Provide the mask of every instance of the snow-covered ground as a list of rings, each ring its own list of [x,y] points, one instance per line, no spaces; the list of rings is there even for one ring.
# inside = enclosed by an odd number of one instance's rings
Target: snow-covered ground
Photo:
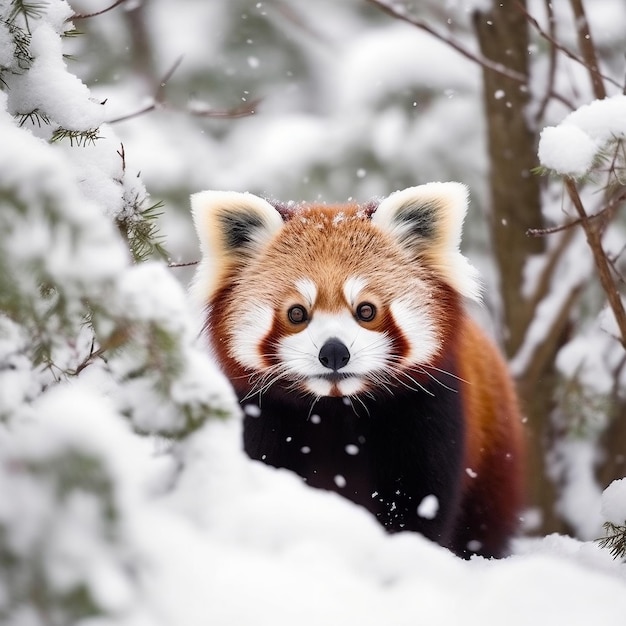
[[[593,544],[556,536],[518,543],[516,555],[500,561],[473,560],[467,563],[414,534],[387,535],[369,514],[336,495],[306,488],[294,475],[247,460],[241,451],[239,421],[212,422],[179,450],[186,462],[172,489],[161,491],[173,478],[173,458],[157,456],[114,415],[90,410],[90,424],[81,423],[80,400],[91,406],[94,398],[72,393],[57,396],[41,407],[42,428],[51,447],[56,439],[72,438],[82,447],[97,447],[115,469],[121,488],[122,539],[115,551],[99,544],[88,502],[77,502],[68,514],[54,521],[55,574],[61,582],[71,575],[83,577],[114,616],[87,624],[169,624],[178,626],[262,624],[444,624],[561,624],[623,625],[626,603],[624,567]]]
[[[56,124],[81,132],[105,119],[84,86],[66,70],[59,35],[70,12],[64,2],[53,0],[44,14],[31,21],[33,63],[26,69],[13,66],[14,36],[6,22],[0,22],[0,64],[16,71],[2,74],[9,87],[0,96],[0,285],[14,290],[25,315],[15,315],[12,300],[0,298],[0,490],[0,621],[8,626],[70,625],[90,626],[313,625],[515,624],[624,625],[626,613],[626,568],[594,543],[558,536],[517,541],[514,555],[500,561],[462,561],[413,533],[388,536],[368,513],[337,495],[309,489],[295,475],[248,460],[241,447],[241,419],[230,387],[193,339],[193,318],[180,287],[161,263],[133,266],[109,221],[128,208],[123,199],[139,189],[130,154],[126,171],[121,166],[117,131],[104,125],[99,132],[107,138],[91,146],[71,147],[65,142],[47,143],[52,128],[19,117],[37,108]],[[588,165],[590,141],[597,149],[604,135],[590,122],[590,110],[623,126],[624,99],[617,98],[569,117],[566,130],[546,131],[541,141],[546,167],[579,173]],[[96,305],[96,336],[112,338],[120,315],[139,330],[127,352],[113,350],[107,363],[95,359],[76,376],[67,375],[89,354],[91,337],[82,324],[84,298]],[[150,329],[170,333],[179,366],[165,396],[161,393],[164,380],[142,375],[143,367],[154,365]],[[626,480],[612,484],[600,505],[593,497],[581,503],[594,519],[623,523],[626,518]],[[150,167],[181,166],[166,127],[161,129],[160,151],[150,141],[141,156]],[[293,127],[313,151],[321,122],[312,117],[283,127],[275,116],[263,132],[279,128],[286,143]],[[261,145],[231,175],[260,163],[266,168],[245,180],[275,175],[289,160],[288,154],[269,162]],[[45,338],[64,373],[38,365],[31,346]],[[42,276],[67,299],[67,306],[49,309],[36,278]],[[140,435],[138,431],[185,433],[174,440]],[[220,411],[199,428],[196,417],[209,406]],[[391,159],[389,135],[382,133],[379,152]],[[197,168],[189,174],[189,191],[197,191],[201,181]],[[402,137],[401,118],[389,118],[387,128]],[[139,121],[127,143],[140,150]],[[352,58],[345,71],[367,62],[367,55]],[[201,149],[218,161],[209,139]],[[32,334],[41,327],[51,334],[42,338]],[[227,181],[227,167],[216,174],[218,180]],[[567,141],[568,160],[564,161],[561,141]]]

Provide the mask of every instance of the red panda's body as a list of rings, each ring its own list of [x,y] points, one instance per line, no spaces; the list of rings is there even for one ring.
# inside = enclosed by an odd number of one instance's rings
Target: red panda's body
[[[250,457],[297,472],[309,485],[335,491],[368,509],[390,531],[415,530],[462,555],[503,556],[517,527],[523,488],[523,441],[520,416],[512,383],[497,350],[464,312],[462,296],[477,297],[475,272],[457,250],[465,207],[465,189],[456,183],[433,183],[393,194],[379,204],[327,206],[315,205],[276,207],[250,194],[204,192],[193,196],[194,215],[204,254],[193,291],[207,309],[206,331],[215,356],[233,384],[245,411],[244,446]]]

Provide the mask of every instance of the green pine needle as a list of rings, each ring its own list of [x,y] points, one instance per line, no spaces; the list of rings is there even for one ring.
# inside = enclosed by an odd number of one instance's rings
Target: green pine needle
[[[34,110],[28,113],[20,114],[16,114],[16,118],[18,119],[18,124],[21,128],[26,122],[30,122],[33,126],[36,125],[40,128],[44,125],[49,125],[51,121],[47,114],[43,112],[38,109],[34,109]]]
[[[626,521],[624,525],[618,525],[611,522],[606,522],[603,526],[607,534],[606,537],[597,540],[600,547],[609,549],[610,552],[613,557],[622,559],[626,558]]]
[[[26,30],[30,33],[29,19],[38,19],[43,16],[46,12],[47,7],[49,3],[45,1],[41,1],[11,0],[11,8],[8,19],[9,22],[14,23],[17,18],[20,17],[24,20]]]
[[[50,140],[50,143],[69,139],[71,147],[75,145],[78,147],[95,144],[96,140],[101,138],[98,134],[100,128],[91,129],[84,131],[80,131],[70,130],[62,128],[58,128],[53,134]]]
[[[155,256],[165,260],[169,258],[168,253],[163,244],[164,238],[158,234],[158,227],[157,220],[162,214],[161,208],[164,204],[161,200],[143,210],[139,209],[144,199],[134,198],[135,209],[133,217],[118,221],[120,230],[128,243],[135,262],[143,262]]]

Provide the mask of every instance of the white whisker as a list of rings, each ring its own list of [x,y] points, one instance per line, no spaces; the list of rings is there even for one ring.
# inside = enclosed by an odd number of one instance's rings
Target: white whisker
[[[470,384],[470,382],[465,379],[446,370],[435,367],[435,366],[423,364],[419,366],[424,369],[430,369],[442,373],[458,380],[466,384]],[[424,373],[428,373],[425,370]]]
[[[367,406],[363,400],[358,396],[360,395],[354,395],[349,397],[350,403],[357,417],[359,417],[358,413],[355,409],[352,399],[356,400],[357,401],[362,405],[366,412],[368,417],[370,416],[370,412]]]
[[[436,395],[427,389],[421,384],[418,382],[404,370],[397,367],[389,367],[386,373],[392,376],[397,383],[410,390],[415,391],[421,391],[433,397]],[[404,381],[401,377],[408,379],[412,385]]]
[[[458,393],[458,390],[448,386],[426,370],[423,366],[419,366],[419,370],[430,378],[435,382],[444,388],[448,390],[453,392]]]

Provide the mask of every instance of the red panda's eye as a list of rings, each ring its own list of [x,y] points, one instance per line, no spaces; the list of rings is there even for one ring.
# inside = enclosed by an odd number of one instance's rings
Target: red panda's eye
[[[363,302],[357,306],[356,310],[356,314],[357,318],[361,321],[368,322],[373,320],[376,315],[376,307],[372,304],[368,302]]]
[[[308,319],[308,315],[306,310],[303,306],[299,305],[295,305],[290,307],[287,313],[289,321],[294,324],[300,324],[306,322]]]

